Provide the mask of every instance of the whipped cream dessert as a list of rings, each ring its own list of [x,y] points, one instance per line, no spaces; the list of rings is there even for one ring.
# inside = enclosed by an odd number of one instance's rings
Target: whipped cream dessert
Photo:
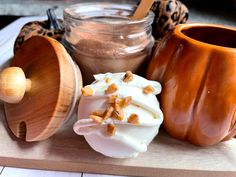
[[[111,157],[120,158],[135,157],[141,152],[147,151],[147,147],[153,139],[158,133],[160,125],[163,121],[163,114],[159,107],[159,103],[155,95],[159,94],[161,91],[161,85],[155,81],[150,81],[137,75],[134,75],[129,71],[125,73],[114,73],[98,74],[94,76],[96,80],[90,85],[86,86],[82,89],[82,93],[78,109],[78,120],[74,125],[73,130],[79,135],[83,135],[90,146],[96,151]]]

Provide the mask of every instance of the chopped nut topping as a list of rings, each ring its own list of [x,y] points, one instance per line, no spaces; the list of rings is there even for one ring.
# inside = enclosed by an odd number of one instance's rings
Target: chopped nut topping
[[[108,85],[111,81],[111,78],[106,78],[105,81]]]
[[[140,124],[139,119],[137,114],[131,114],[128,119],[128,123],[139,124]]]
[[[131,102],[132,101],[132,97],[130,96],[126,97],[122,99],[123,98],[118,98],[118,96],[116,95],[112,95],[108,97],[107,103],[110,104],[119,104],[119,106],[124,107],[128,106]]]
[[[105,91],[106,94],[111,94],[117,91],[118,90],[118,86],[117,85],[113,83],[114,84],[109,85],[107,89]]]
[[[127,106],[131,103],[132,99],[132,97],[130,96],[123,98],[118,98],[118,96],[116,95],[112,95],[108,96],[108,98],[107,103],[111,105],[110,106],[114,109],[112,110],[110,107],[109,115],[110,116],[115,119],[122,121],[124,118],[123,108]],[[112,114],[111,116],[110,114],[111,112]],[[104,119],[108,117],[106,115],[106,117]],[[108,112],[107,110],[106,112]]]
[[[153,93],[155,91],[153,87],[149,85],[144,88],[143,89],[143,93],[146,94]]]
[[[107,103],[110,104],[114,104],[116,102],[117,96],[118,95],[110,95],[108,98],[108,99]]]
[[[121,109],[119,110],[114,110],[113,113],[112,117],[120,121],[122,121],[124,118],[124,114],[122,110]]]
[[[103,117],[104,115],[104,110],[97,110],[93,112],[92,111],[92,115],[99,116],[99,117]]]
[[[122,100],[122,107],[128,107],[126,106],[130,105],[131,101],[132,101],[132,97],[130,96],[126,97]]]
[[[101,124],[103,120],[103,118],[95,115],[90,115],[89,118],[94,119],[92,120],[99,124]]]
[[[131,71],[127,71],[125,75],[124,76],[123,81],[128,83],[129,82],[133,80],[133,73]]]
[[[121,109],[121,107],[119,103],[116,103],[115,102],[114,107],[116,111],[120,111]]]
[[[104,114],[103,118],[104,120],[107,119],[112,116],[112,111],[113,113],[114,109],[111,105],[111,107],[107,108]]]
[[[119,98],[116,98],[115,102],[115,106],[116,105],[121,107],[123,102],[123,99]]]
[[[122,119],[123,121],[124,114],[123,116],[122,106],[121,108],[123,101],[123,99],[117,98],[114,105],[114,109],[115,109],[113,113],[113,118],[114,118],[121,121]]]
[[[94,92],[92,88],[89,86],[85,86],[85,87],[81,89],[83,97],[84,96],[92,96]]]
[[[116,128],[114,124],[108,124],[107,127],[107,131],[108,135],[113,136],[115,134],[116,130]]]

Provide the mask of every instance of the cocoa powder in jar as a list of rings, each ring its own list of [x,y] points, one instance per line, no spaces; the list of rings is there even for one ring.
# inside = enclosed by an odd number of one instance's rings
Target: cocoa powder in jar
[[[131,21],[128,15],[132,13],[130,9],[121,9],[118,14],[114,15],[118,7],[121,8],[121,6],[115,7],[115,4],[104,9],[101,2],[101,11],[94,12],[92,17],[88,17],[80,19],[76,19],[76,24],[74,19],[65,21],[69,24],[66,25],[68,29],[65,34],[65,39],[70,46],[72,57],[78,64],[81,70],[83,77],[84,84],[88,84],[95,79],[92,78],[94,74],[110,72],[123,72],[129,70],[136,74],[143,75],[146,69],[151,53],[154,42],[151,32],[152,31],[151,26],[154,16],[151,12],[147,17],[139,21]],[[88,9],[92,9],[91,4]],[[88,11],[85,15],[89,16]],[[107,11],[106,14],[102,12]],[[114,14],[112,16],[108,13]],[[78,8],[76,12],[78,13]],[[81,17],[81,15],[76,14]]]

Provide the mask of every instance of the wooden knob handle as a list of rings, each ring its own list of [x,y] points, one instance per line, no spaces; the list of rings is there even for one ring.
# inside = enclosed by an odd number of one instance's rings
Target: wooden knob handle
[[[25,75],[22,69],[18,67],[9,67],[1,71],[0,76],[0,99],[8,103],[19,103],[22,99],[24,96],[25,92],[29,91],[31,88],[31,81],[28,79],[26,79]]]

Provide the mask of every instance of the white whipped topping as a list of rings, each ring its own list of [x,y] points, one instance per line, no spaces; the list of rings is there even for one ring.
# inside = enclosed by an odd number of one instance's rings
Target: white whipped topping
[[[159,82],[153,81],[148,80],[140,76],[133,74],[134,78],[132,81],[128,82],[123,82],[123,78],[125,74],[126,73],[107,73],[105,74],[100,74],[94,75],[95,81],[90,85],[92,89],[93,88],[97,96],[101,91],[103,95],[104,94],[104,90],[106,89],[108,85],[107,86],[106,80],[107,78],[111,78],[112,79],[111,83],[115,83],[117,85],[121,86],[125,86],[137,88],[141,89],[141,91],[144,90],[142,89],[148,85],[152,86],[154,88],[154,92],[152,94],[156,95],[160,93],[161,91],[161,86]],[[120,88],[119,90],[121,90]],[[125,91],[124,89],[123,91]]]
[[[155,95],[159,94],[161,90],[161,86],[158,82],[149,80],[133,74],[133,80],[127,83],[123,81],[124,73],[108,73],[104,74],[99,74],[94,76],[96,80],[92,84],[88,86],[93,89],[94,93],[92,96],[82,96],[80,100],[78,111],[78,120],[74,125],[74,130],[78,135],[83,135],[88,143],[94,150],[107,156],[119,158],[133,157],[138,155],[138,153],[147,151],[147,147],[157,134],[159,130],[160,125],[163,121],[163,114],[159,107],[159,103]],[[105,94],[105,91],[109,85],[114,83],[118,86],[118,90],[113,94],[118,96],[120,98],[131,96],[132,98],[131,104],[123,109],[124,115],[124,119],[120,121],[113,118],[109,118],[103,121],[102,124],[98,124],[91,119],[89,117],[93,111],[107,108],[107,100],[109,95]],[[107,124],[111,123],[114,124],[116,128],[116,133],[110,137],[107,133]],[[132,114],[138,115],[140,124],[127,123],[128,117]],[[144,94],[143,92],[143,88],[149,85],[154,88],[154,93]],[[111,79],[111,83],[106,83],[107,78]]]

